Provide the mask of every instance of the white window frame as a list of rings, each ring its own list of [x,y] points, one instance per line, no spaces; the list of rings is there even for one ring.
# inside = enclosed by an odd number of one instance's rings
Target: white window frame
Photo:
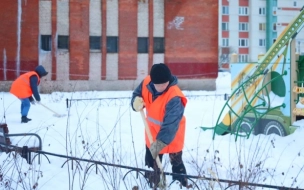
[[[272,13],[274,16],[278,14],[277,13],[278,8],[277,7],[273,7],[273,12]]]
[[[266,23],[259,23],[259,31],[265,31],[266,29]]]
[[[227,22],[222,22],[222,28],[223,31],[228,31],[229,29],[229,23]],[[225,24],[225,27],[223,27],[224,26]]]
[[[229,47],[229,38],[222,38],[222,47]]]
[[[239,47],[248,47],[249,46],[249,42],[248,38],[239,38]]]
[[[264,7],[260,7],[259,10],[259,15],[264,16],[266,15],[266,8]]]
[[[240,22],[239,25],[239,31],[248,31],[249,30],[248,27],[249,26],[247,22]]]
[[[266,39],[259,39],[259,47],[265,47],[266,45]]]
[[[237,62],[242,63],[247,63],[248,61],[249,55],[247,54],[239,54],[238,59],[240,60]]]
[[[249,8],[247,7],[239,7],[239,15],[249,15]]]
[[[229,6],[222,6],[222,15],[229,15]]]

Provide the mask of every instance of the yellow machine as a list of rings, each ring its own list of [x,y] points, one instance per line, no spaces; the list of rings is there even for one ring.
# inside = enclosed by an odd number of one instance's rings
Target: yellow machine
[[[215,126],[211,127],[214,131],[213,139],[216,133],[220,135],[231,133],[236,134],[236,141],[238,136],[249,137],[250,134],[270,134],[274,133],[281,136],[285,136],[293,132],[298,126],[294,125],[295,121],[302,119],[304,115],[304,68],[304,58],[295,54],[295,38],[304,25],[304,10],[302,8],[299,14],[284,30],[264,56],[259,59],[257,63],[231,63],[230,67],[232,83],[231,82],[232,93],[223,108]],[[202,127],[202,129],[211,129],[207,127]]]

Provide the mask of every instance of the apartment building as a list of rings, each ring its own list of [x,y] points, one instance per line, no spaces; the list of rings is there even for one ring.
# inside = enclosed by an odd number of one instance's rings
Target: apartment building
[[[220,65],[229,62],[231,53],[235,53],[238,54],[238,62],[256,62],[258,59],[258,55],[266,53],[276,39],[284,29],[293,19],[304,5],[304,0],[219,0],[219,58]],[[298,34],[296,38],[296,51],[303,55],[304,51],[304,30]]]

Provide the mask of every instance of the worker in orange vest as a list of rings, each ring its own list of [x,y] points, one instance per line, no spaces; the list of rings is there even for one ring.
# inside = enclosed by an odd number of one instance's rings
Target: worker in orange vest
[[[39,104],[41,100],[40,95],[38,91],[38,86],[40,83],[40,79],[48,74],[45,69],[42,65],[40,65],[35,68],[35,71],[31,71],[23,74],[18,77],[12,84],[10,91],[10,93],[11,93],[21,100],[21,123],[26,123],[31,120],[31,119],[27,117],[30,108],[30,104]],[[33,94],[34,98],[32,96]]]
[[[171,72],[167,65],[160,63],[152,66],[150,73],[150,75],[145,78],[133,92],[131,104],[134,111],[139,111],[146,107],[146,119],[154,142],[151,145],[146,133],[145,136],[146,146],[145,165],[152,168],[156,171],[152,176],[147,173],[144,175],[149,181],[150,183],[158,184],[160,180],[160,176],[156,175],[159,171],[155,161],[158,154],[161,161],[164,153],[169,153],[170,161],[173,173],[182,174],[186,174],[186,170],[182,158],[182,150],[184,146],[184,142],[186,122],[184,115],[184,110],[187,102],[186,98],[177,85],[178,81],[177,77],[171,74]],[[181,175],[173,175],[173,180],[178,180],[183,186],[187,187],[188,185],[187,178]]]

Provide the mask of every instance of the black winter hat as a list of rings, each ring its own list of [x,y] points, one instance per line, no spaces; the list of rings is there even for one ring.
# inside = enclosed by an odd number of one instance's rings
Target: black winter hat
[[[167,65],[163,64],[164,63],[160,63],[158,64],[154,64],[151,69],[150,73],[151,81],[155,84],[162,84],[167,82],[170,81],[171,77],[171,72]]]

